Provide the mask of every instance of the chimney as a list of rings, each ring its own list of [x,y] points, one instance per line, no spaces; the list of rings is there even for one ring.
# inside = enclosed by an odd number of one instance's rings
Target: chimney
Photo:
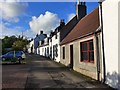
[[[60,25],[62,28],[65,24],[64,19],[61,19],[60,21]]]
[[[40,31],[40,34],[43,34],[43,31]]]
[[[38,34],[35,36],[38,37]]]
[[[79,20],[83,18],[87,13],[86,9],[87,7],[86,8],[86,3],[85,2],[81,2],[79,1],[76,7],[76,11],[77,19]]]

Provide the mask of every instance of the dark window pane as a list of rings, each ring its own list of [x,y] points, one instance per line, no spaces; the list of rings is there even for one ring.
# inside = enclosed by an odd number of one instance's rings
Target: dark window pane
[[[63,59],[65,59],[65,47],[63,47]]]
[[[82,61],[88,60],[88,56],[87,52],[82,52]]]
[[[90,53],[90,61],[94,61],[94,52],[90,52],[89,55]]]
[[[87,43],[85,42],[86,43],[81,43],[81,47],[82,51],[87,51],[88,47],[87,49]]]
[[[89,48],[90,50],[94,50],[93,43],[93,41],[90,41],[89,44]]]
[[[81,47],[81,61],[86,61],[84,62],[88,61],[87,62],[89,61],[90,62],[94,62],[94,51],[93,40],[88,40],[90,41],[87,41],[80,43]]]
[[[81,44],[82,46],[81,45],[82,51],[87,51],[87,43],[83,43]]]
[[[56,58],[58,55],[58,45],[56,43]]]
[[[52,47],[50,47],[50,56],[52,56]]]

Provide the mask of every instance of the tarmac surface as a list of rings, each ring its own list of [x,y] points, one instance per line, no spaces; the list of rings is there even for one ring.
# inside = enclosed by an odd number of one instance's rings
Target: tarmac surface
[[[88,90],[92,88],[103,89],[110,90],[114,90],[108,86],[90,78],[83,75],[67,68],[63,65],[59,63],[55,62],[54,61],[38,55],[27,55],[26,64],[19,64],[3,65],[2,68],[2,88],[5,89],[10,89],[11,87],[11,90],[14,89],[33,90],[38,90],[42,88],[59,88],[66,89],[70,88],[77,89],[83,88],[83,89],[87,88],[87,90]]]

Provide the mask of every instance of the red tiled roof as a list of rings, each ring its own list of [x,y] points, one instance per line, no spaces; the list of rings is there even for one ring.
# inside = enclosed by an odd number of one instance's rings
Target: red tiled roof
[[[96,31],[96,29],[100,26],[99,19],[99,8],[96,8],[94,11],[87,15],[78,22],[78,23],[68,35],[64,38],[60,44],[63,45],[61,44],[65,44],[80,38],[81,37],[85,35]]]

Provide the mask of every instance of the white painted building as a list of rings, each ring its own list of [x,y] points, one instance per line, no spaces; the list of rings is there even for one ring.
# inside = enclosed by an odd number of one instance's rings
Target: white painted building
[[[42,31],[41,30],[39,35],[37,34],[35,38],[29,43],[28,54],[30,52],[35,54],[39,54],[37,53],[39,52],[37,48],[38,48],[39,44],[39,41],[45,40],[43,39],[47,37],[47,35],[42,33],[44,32]]]
[[[39,42],[40,44],[38,48],[37,47],[38,51],[39,52],[36,52],[42,56],[49,57],[49,38],[48,37],[46,38],[42,41]]]
[[[29,53],[33,53],[34,51],[34,47],[33,49],[34,43],[33,39],[27,46],[28,52]]]
[[[60,62],[60,32],[63,28],[65,25],[64,20],[61,20],[60,23],[60,25],[54,30],[55,31],[50,33],[49,46],[49,54],[50,58],[57,62]],[[62,34],[61,33],[61,35],[62,35]]]
[[[106,75],[106,84],[110,85],[111,87],[116,88],[120,90],[120,60],[118,58],[118,49],[119,51],[118,46],[118,19],[120,22],[120,18],[118,18],[118,16],[120,17],[120,2],[119,2],[120,0],[106,0],[102,2],[102,9],[103,25],[103,30],[104,38],[105,58]],[[119,11],[119,15],[118,13]]]
[[[55,32],[57,33],[53,35],[51,39],[52,39],[52,43],[51,41],[50,46],[49,48],[52,48],[52,59],[56,61],[57,62],[61,61],[60,60],[60,32]],[[51,46],[52,46],[53,47],[51,47]]]

